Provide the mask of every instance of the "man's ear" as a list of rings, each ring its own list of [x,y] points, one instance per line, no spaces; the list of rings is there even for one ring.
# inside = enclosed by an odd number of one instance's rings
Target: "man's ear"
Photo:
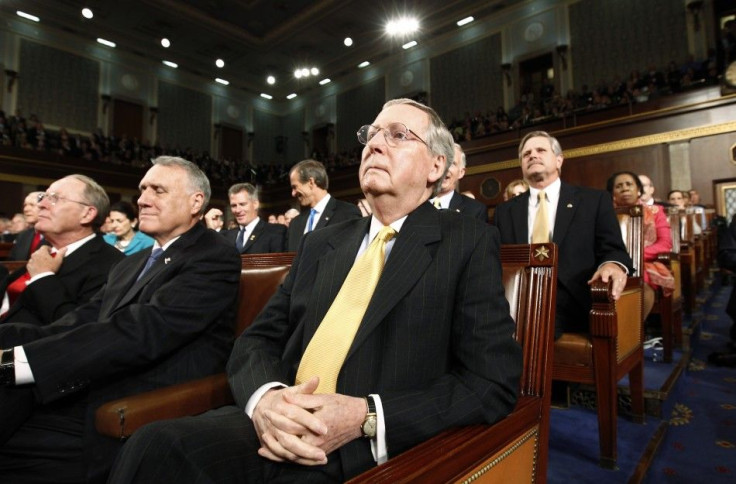
[[[430,185],[434,183],[441,178],[445,176],[447,167],[446,162],[446,157],[443,155],[437,155],[433,157],[433,162],[432,166],[428,175],[428,181]]]
[[[96,218],[98,213],[97,209],[93,206],[90,205],[85,207],[86,209],[81,218],[80,223],[83,225],[87,225],[92,223]]]
[[[201,192],[195,192],[190,196],[191,204],[191,213],[196,214],[201,211],[204,200],[204,194]]]

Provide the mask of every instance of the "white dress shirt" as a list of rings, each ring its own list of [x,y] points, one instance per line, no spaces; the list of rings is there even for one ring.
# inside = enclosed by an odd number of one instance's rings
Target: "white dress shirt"
[[[315,212],[312,225],[312,230],[315,229],[331,197],[328,193],[311,209],[316,211]],[[309,230],[309,222],[305,226],[304,233],[306,234]]]

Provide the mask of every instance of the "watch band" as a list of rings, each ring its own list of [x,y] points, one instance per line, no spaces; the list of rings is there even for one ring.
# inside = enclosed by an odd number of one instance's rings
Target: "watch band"
[[[367,406],[367,414],[375,414],[377,413],[375,401],[374,397],[370,395],[369,395],[365,397],[365,398]]]
[[[2,356],[0,359],[0,386],[11,386],[15,385],[15,377],[14,354],[14,348],[2,350]]]

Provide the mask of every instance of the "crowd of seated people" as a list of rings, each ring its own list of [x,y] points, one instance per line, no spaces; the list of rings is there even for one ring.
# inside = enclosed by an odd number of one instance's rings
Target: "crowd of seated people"
[[[456,141],[464,141],[565,117],[580,112],[598,110],[621,104],[642,103],[660,96],[676,93],[704,85],[718,85],[719,75],[715,50],[711,49],[706,59],[698,61],[691,58],[679,65],[672,60],[664,71],[651,64],[643,73],[638,70],[633,70],[625,80],[619,77],[609,81],[601,80],[594,86],[582,85],[579,91],[571,90],[564,96],[556,92],[554,86],[548,79],[544,79],[540,89],[534,93],[530,88],[526,88],[516,105],[507,112],[500,106],[495,111],[467,113],[460,119],[454,118],[449,127]]]

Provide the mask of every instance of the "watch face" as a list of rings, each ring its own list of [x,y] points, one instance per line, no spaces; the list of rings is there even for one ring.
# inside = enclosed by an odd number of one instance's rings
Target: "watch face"
[[[362,426],[362,430],[364,435],[369,438],[375,437],[377,429],[377,418],[374,416],[367,417]]]

